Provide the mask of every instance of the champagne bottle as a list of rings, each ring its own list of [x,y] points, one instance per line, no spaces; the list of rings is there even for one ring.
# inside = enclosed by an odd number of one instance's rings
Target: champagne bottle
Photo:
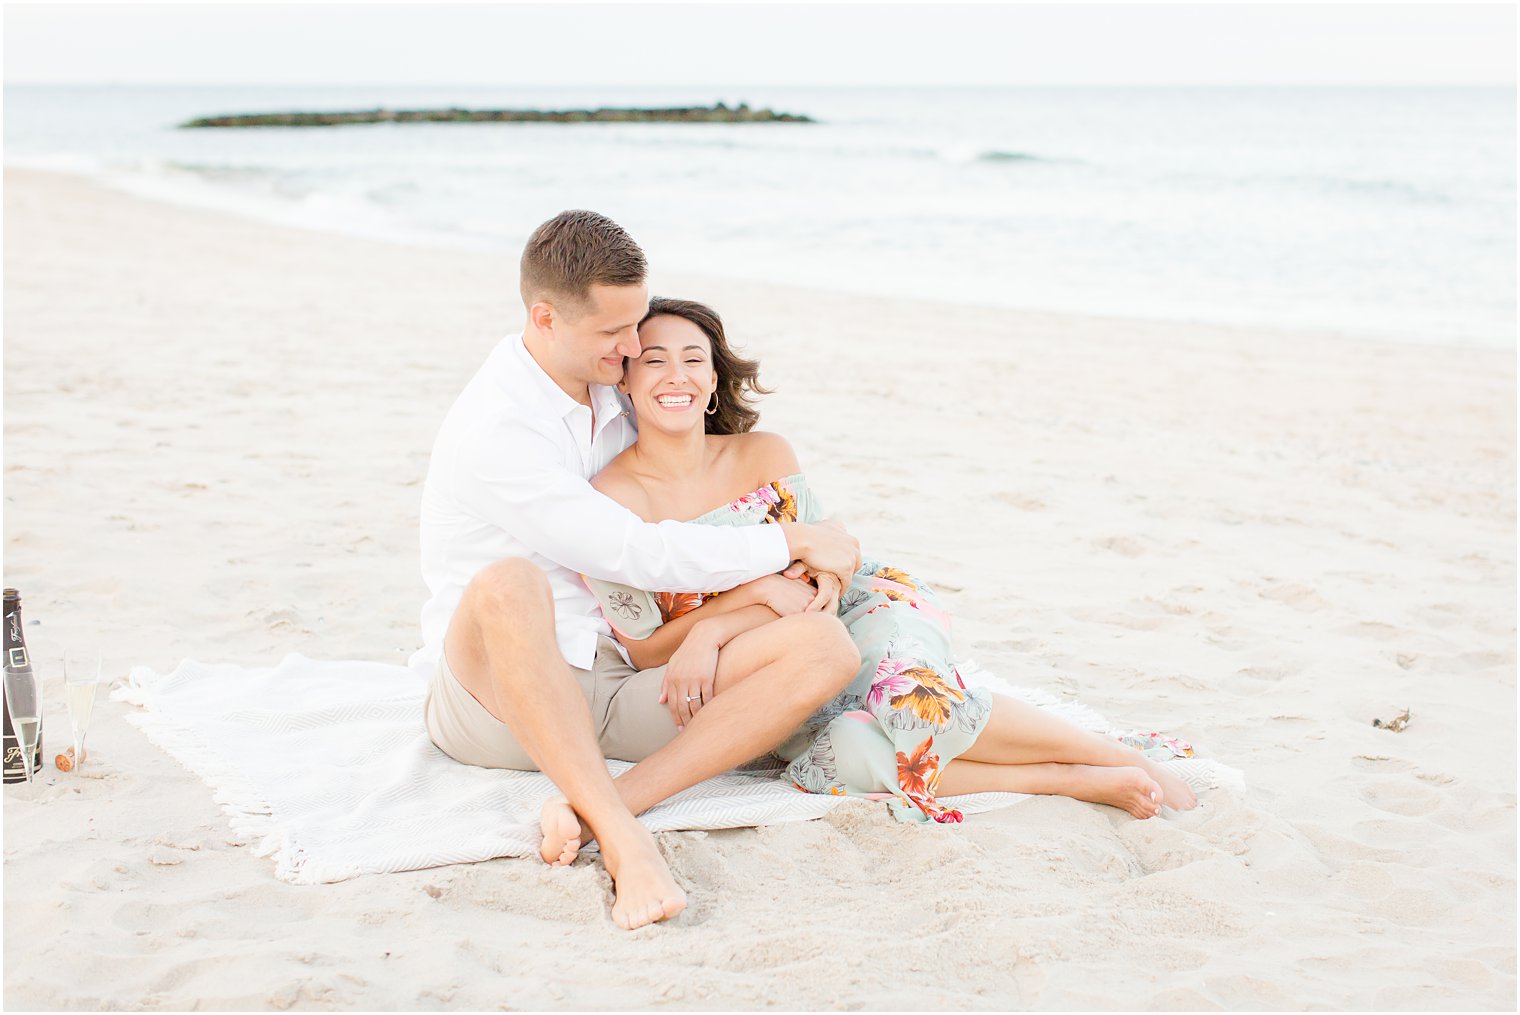
[[[16,589],[5,589],[3,594],[5,641],[4,669],[30,672],[31,666],[22,630],[20,595]],[[3,713],[3,783],[24,782],[26,777],[20,742],[13,729],[8,708],[0,708]],[[42,754],[42,735],[39,712],[39,728],[33,763],[33,771],[41,773],[40,762]]]

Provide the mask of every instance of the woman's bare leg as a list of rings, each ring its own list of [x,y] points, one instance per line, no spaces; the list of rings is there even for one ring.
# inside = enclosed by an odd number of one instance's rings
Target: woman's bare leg
[[[1085,801],[1117,807],[1140,819],[1153,817],[1161,811],[1162,787],[1138,766],[1110,767],[1075,764],[1047,763],[1005,765],[954,759],[943,769],[938,787],[939,797],[979,792],[1006,792],[1066,796]]]
[[[1109,768],[1138,768],[1161,787],[1163,805],[1184,811],[1197,805],[1196,797],[1181,779],[1134,749],[1080,727],[1048,711],[1007,696],[992,694],[992,716],[975,743],[959,757],[963,760],[1001,766],[1022,766],[1051,763],[1073,766],[1082,765]],[[941,782],[940,793],[951,793]]]
[[[815,612],[782,618],[734,637],[719,653],[712,701],[703,706],[677,737],[613,781],[626,809],[637,815],[679,791],[768,752],[849,684],[859,668],[860,654],[843,625],[833,616]]]

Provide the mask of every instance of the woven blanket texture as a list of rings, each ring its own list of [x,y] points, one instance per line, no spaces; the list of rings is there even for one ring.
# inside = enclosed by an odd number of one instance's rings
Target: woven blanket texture
[[[421,723],[425,682],[404,666],[354,661],[321,661],[293,654],[271,669],[185,661],[168,675],[137,667],[113,697],[141,708],[127,717],[154,743],[208,784],[235,832],[274,861],[276,877],[298,885],[336,882],[364,874],[403,871],[504,857],[536,855],[540,838],[537,817],[543,801],[557,792],[544,775],[457,764],[432,744]],[[781,763],[758,762],[695,785],[640,816],[652,831],[734,828],[818,818],[839,806],[886,806],[874,801],[803,793],[780,779]],[[1119,733],[1094,711],[1037,690],[1009,686],[968,661],[959,664],[963,679],[1041,706],[1100,733]],[[1197,791],[1222,785],[1244,786],[1239,772],[1207,759],[1179,759],[1168,764]],[[941,799],[971,815],[1028,799],[1021,794],[991,793]],[[624,762],[607,761],[614,775],[632,766]],[[930,831],[954,835],[953,826]]]

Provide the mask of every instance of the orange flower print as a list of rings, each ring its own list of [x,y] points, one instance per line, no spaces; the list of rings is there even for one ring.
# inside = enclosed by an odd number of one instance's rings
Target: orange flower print
[[[901,751],[896,754],[897,760],[899,784],[905,794],[916,802],[921,798],[933,796],[939,780],[939,759],[937,754],[930,753],[934,737],[928,736],[918,745],[910,756]]]
[[[901,584],[910,589],[917,589],[917,584],[909,574],[899,569],[883,565],[872,572],[872,576],[881,578]]]
[[[796,522],[798,518],[798,506],[796,496],[786,484],[778,481],[769,485],[776,492],[777,501],[769,505],[767,513],[767,521],[774,522]]]
[[[917,687],[905,694],[894,696],[888,701],[894,709],[906,709],[926,724],[936,727],[944,727],[950,721],[951,713],[950,703],[943,698],[921,687]]]
[[[949,723],[952,713],[952,705],[966,700],[964,692],[948,683],[935,671],[926,667],[911,667],[902,671],[902,675],[912,678],[917,685],[905,693],[892,696],[887,703],[894,709],[905,709],[927,724],[941,728]]]
[[[699,593],[658,592],[654,594],[665,623],[668,623],[693,610],[703,603],[703,595]]]
[[[871,592],[882,596],[887,601],[879,604],[867,611],[868,614],[890,609],[894,603],[901,603],[915,610],[923,610],[919,600],[910,592],[884,585],[880,581],[872,583]]]
[[[959,688],[953,687],[936,671],[927,667],[913,667],[904,672],[935,693],[952,699],[958,702],[964,700],[964,695]]]
[[[931,735],[920,743],[910,756],[897,751],[899,783],[903,796],[927,816],[940,823],[958,823],[964,819],[960,811],[943,807],[936,802],[935,798],[940,777],[939,756],[929,752],[934,740]]]

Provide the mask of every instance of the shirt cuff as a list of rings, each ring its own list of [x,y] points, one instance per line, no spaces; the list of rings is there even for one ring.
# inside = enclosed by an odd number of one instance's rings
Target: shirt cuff
[[[772,574],[785,569],[791,562],[785,534],[780,524],[762,524],[745,530],[752,534],[751,545],[751,561],[757,575]]]

